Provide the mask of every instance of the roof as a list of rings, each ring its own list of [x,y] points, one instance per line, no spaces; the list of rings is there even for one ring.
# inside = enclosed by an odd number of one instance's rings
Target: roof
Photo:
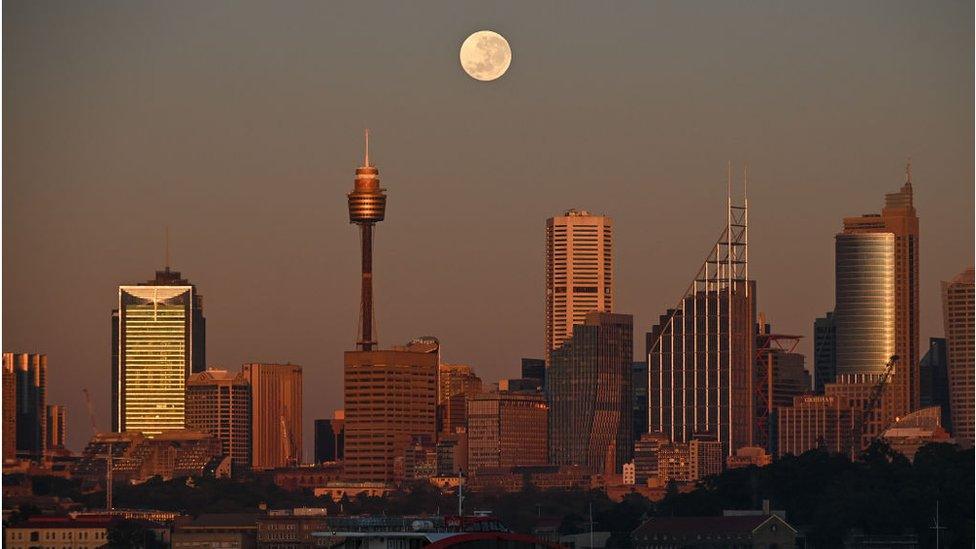
[[[72,528],[76,529],[89,528],[108,528],[113,526],[119,522],[115,517],[97,517],[82,519],[76,519],[66,516],[34,516],[21,523],[9,527],[12,528],[35,529],[57,529]]]
[[[775,515],[757,515],[753,516],[721,516],[699,517],[657,517],[647,520],[632,533],[634,537],[652,534],[672,534],[685,533],[689,534],[708,533],[751,533],[770,520],[774,520],[795,531],[790,525]]]
[[[214,514],[202,514],[193,519],[177,521],[176,529],[220,528],[234,527],[243,528],[256,528],[257,519],[266,516],[262,513],[216,513]]]

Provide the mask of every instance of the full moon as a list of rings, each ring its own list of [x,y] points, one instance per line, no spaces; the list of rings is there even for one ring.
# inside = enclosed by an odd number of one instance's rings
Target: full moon
[[[474,33],[465,39],[460,48],[460,63],[465,72],[473,78],[482,81],[492,81],[504,75],[510,65],[512,58],[512,52],[506,39],[498,33],[488,30],[483,30]]]

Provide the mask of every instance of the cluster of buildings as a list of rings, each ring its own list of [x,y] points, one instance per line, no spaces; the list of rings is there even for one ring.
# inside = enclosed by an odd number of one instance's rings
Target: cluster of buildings
[[[111,462],[118,477],[136,482],[154,475],[237,474],[241,471],[272,471],[281,483],[330,495],[385,494],[398,483],[423,480],[453,491],[463,482],[469,489],[519,490],[528,483],[541,487],[662,491],[669,483],[688,484],[731,467],[769,464],[773,457],[816,449],[853,455],[881,437],[910,455],[925,442],[950,441],[973,446],[974,300],[973,268],[942,284],[945,338],[933,339],[923,357],[919,345],[919,222],[914,208],[910,166],[902,189],[886,196],[882,213],[846,218],[835,239],[835,308],[813,323],[814,348],[812,369],[795,349],[802,336],[776,332],[758,308],[759,284],[749,274],[748,203],[733,201],[731,167],[724,229],[684,291],[643,336],[642,360],[634,362],[634,317],[614,310],[614,225],[609,217],[574,208],[546,222],[545,348],[541,358],[523,358],[519,377],[486,384],[469,365],[443,363],[436,337],[418,337],[403,345],[381,348],[375,338],[372,287],[373,232],[384,219],[387,197],[367,153],[348,198],[350,222],[359,226],[362,249],[361,308],[356,348],[343,354],[344,407],[315,423],[314,467],[302,467],[302,367],[290,364],[244,364],[239,372],[205,368],[206,328],[202,300],[194,285],[167,267],[145,284],[119,286],[118,307],[112,314],[112,431],[94,435],[76,469],[96,477]],[[4,458],[39,457],[64,446],[64,408],[45,405],[46,357],[4,354]]]

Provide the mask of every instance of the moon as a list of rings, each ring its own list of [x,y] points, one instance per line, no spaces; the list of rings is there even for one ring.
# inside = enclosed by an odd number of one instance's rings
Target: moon
[[[480,81],[491,81],[503,76],[511,64],[512,56],[512,51],[506,39],[498,33],[488,30],[481,30],[472,34],[465,39],[461,46],[459,55],[462,68],[471,77]]]

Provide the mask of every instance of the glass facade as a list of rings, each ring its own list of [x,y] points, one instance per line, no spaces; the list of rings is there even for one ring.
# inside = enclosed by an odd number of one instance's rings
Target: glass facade
[[[836,330],[836,375],[880,374],[884,372],[886,364],[895,351],[895,236],[891,233],[846,233],[836,235],[836,305],[834,315]]]
[[[192,327],[194,291],[192,286],[122,286],[119,290],[118,385],[118,414],[120,431],[137,431],[151,437],[166,431],[184,428],[184,396],[186,378],[191,374],[192,358]]]

